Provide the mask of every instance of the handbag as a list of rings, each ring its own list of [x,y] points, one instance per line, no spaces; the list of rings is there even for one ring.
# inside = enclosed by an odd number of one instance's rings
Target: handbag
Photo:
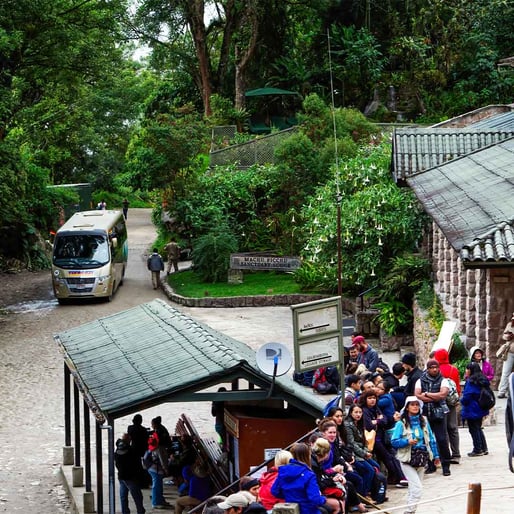
[[[336,485],[333,486],[324,488],[322,493],[325,496],[333,498],[343,498],[345,495],[345,491],[343,486],[340,487]]]
[[[424,449],[419,448],[411,447],[411,456],[409,461],[409,465],[415,468],[425,467],[428,462],[429,456],[428,451]]]
[[[364,430],[366,443],[369,452],[372,452],[374,447],[376,436],[376,430]]]
[[[502,344],[499,348],[496,353],[496,357],[505,361],[507,358],[509,351],[511,343],[510,341],[506,341],[506,342]]]
[[[445,418],[445,416],[449,411],[449,409],[445,402],[435,402],[431,403],[428,403],[428,416],[429,420],[441,420]]]

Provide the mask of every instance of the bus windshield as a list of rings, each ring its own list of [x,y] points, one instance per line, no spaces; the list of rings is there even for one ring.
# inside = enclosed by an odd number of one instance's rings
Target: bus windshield
[[[58,235],[54,243],[53,264],[62,268],[80,268],[89,269],[98,268],[108,263],[110,258],[109,251],[109,245],[105,236],[96,234],[89,234],[67,235]]]

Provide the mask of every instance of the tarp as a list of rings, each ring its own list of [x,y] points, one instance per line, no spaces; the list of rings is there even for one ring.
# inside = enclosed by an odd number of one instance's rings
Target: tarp
[[[252,90],[246,91],[245,96],[248,97],[269,96],[276,95],[274,96],[285,95],[298,95],[299,93],[282,89],[270,87],[265,88],[260,88]]]

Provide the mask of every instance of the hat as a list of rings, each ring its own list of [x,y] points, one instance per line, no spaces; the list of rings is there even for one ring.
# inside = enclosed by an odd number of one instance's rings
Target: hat
[[[365,338],[362,336],[357,336],[353,339],[352,344],[354,346],[365,342]]]
[[[129,446],[128,442],[122,439],[118,439],[116,442],[116,453],[120,455],[122,455],[126,454],[129,450]]]
[[[433,366],[435,366],[440,367],[440,363],[435,359],[429,359],[426,364],[426,367],[427,369]]]
[[[218,508],[225,510],[235,507],[239,507],[243,508],[248,506],[250,502],[247,496],[240,492],[229,495],[223,502],[217,504]]]
[[[420,400],[415,396],[407,396],[403,407],[400,412],[402,414],[403,414],[406,408],[409,403],[417,402],[418,403],[420,407],[420,412],[423,408],[423,402]]]
[[[415,353],[409,352],[402,356],[401,362],[410,366],[415,367],[416,365],[416,357]]]

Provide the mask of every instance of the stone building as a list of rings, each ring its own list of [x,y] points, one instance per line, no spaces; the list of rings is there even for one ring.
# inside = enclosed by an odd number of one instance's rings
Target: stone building
[[[435,288],[445,308],[448,319],[456,321],[467,347],[480,344],[499,375],[501,367],[495,356],[503,330],[514,310],[514,106],[493,106],[490,110],[484,109],[459,117],[459,123],[452,119],[447,124],[423,129],[403,129],[395,132],[393,150],[393,173],[398,184],[406,184],[411,187],[426,212],[432,218],[432,230],[427,236],[427,252],[432,263]]]

